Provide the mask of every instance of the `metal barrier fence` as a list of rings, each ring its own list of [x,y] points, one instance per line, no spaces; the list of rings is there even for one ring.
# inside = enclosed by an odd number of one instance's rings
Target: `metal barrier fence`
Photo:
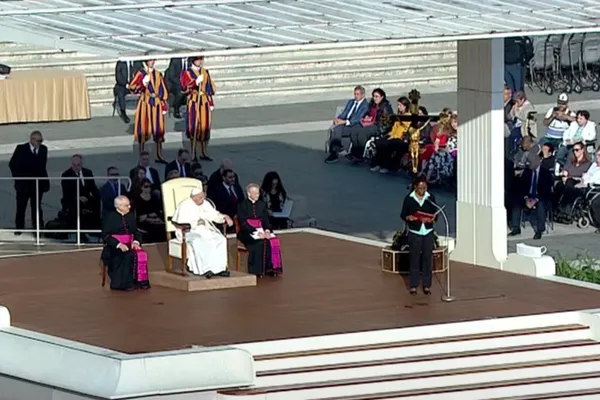
[[[125,186],[126,191],[130,190],[132,183],[130,178],[125,176],[96,176],[88,178],[83,177],[0,177],[0,181],[35,181],[35,199],[31,200],[37,202],[37,211],[35,217],[35,229],[0,229],[0,232],[16,232],[35,233],[35,239],[36,245],[40,246],[40,235],[46,233],[76,233],[76,244],[81,245],[80,233],[101,233],[100,229],[92,230],[81,230],[80,211],[80,185],[76,183],[76,230],[66,229],[47,230],[40,226],[40,218],[41,202],[38,202],[40,195],[40,181],[56,181],[73,180],[78,181],[97,180],[116,181],[118,188],[116,194],[117,196],[121,195],[121,188],[122,182],[128,182]],[[102,204],[99,205],[102,209]]]

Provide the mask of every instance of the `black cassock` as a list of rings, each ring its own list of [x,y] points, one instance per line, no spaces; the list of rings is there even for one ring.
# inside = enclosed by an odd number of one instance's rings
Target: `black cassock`
[[[119,241],[111,235],[133,235],[133,239],[141,244],[141,235],[137,230],[135,214],[131,212],[123,215],[115,211],[105,213],[102,220],[102,235],[105,245],[103,249],[101,257],[102,261],[108,268],[108,274],[111,280],[110,287],[114,290],[128,290],[136,288],[150,288],[147,273],[142,279],[138,279],[137,262],[137,255],[135,251],[131,250],[124,252],[117,248]]]
[[[248,251],[248,273],[258,275],[272,274],[275,272],[273,268],[271,253],[271,244],[269,240],[265,239],[254,239],[251,235],[256,229],[247,222],[248,219],[260,219],[261,221],[263,230],[271,230],[268,211],[265,203],[261,199],[255,202],[245,199],[238,204],[237,215],[240,225],[240,229],[236,237],[244,244]],[[276,273],[281,273],[282,269],[277,269]]]

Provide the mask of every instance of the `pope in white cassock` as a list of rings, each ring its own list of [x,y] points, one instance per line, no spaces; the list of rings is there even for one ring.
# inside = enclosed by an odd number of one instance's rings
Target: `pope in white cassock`
[[[227,269],[227,238],[215,227],[214,223],[233,225],[233,221],[229,216],[219,213],[205,198],[205,193],[200,188],[193,188],[189,198],[179,203],[173,216],[172,221],[177,225],[190,224],[190,231],[185,233],[186,244],[188,258],[187,263],[188,270],[195,275],[202,275],[210,279],[213,275],[227,276],[231,275]],[[176,235],[180,241],[184,234],[181,230],[177,228]]]

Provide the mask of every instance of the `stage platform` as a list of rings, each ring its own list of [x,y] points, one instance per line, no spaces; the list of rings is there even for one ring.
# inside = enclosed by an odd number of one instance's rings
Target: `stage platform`
[[[14,326],[127,353],[138,353],[185,348],[195,345],[208,346],[442,323],[595,308],[600,308],[600,292],[591,290],[469,265],[452,264],[453,292],[458,298],[453,304],[440,301],[444,276],[440,274],[435,278],[432,296],[409,296],[402,276],[381,272],[381,247],[357,243],[360,239],[345,240],[323,233],[292,233],[280,235],[283,250],[284,272],[283,277],[259,279],[256,287],[198,292],[187,292],[157,287],[147,291],[120,293],[101,288],[98,250],[0,259],[0,303],[10,310]],[[164,269],[166,250],[164,245],[148,246],[150,270]],[[231,241],[231,260],[236,255]]]

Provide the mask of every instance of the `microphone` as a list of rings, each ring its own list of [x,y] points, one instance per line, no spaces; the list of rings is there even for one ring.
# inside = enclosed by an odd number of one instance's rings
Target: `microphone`
[[[446,240],[445,247],[445,257],[446,281],[446,292],[441,298],[442,301],[447,302],[453,302],[455,299],[455,297],[451,295],[450,264],[449,255],[449,224],[446,213],[444,211],[445,206],[440,206],[432,200],[428,198],[427,202],[434,206],[438,210],[435,215],[441,214],[444,220],[445,224],[445,236]]]

